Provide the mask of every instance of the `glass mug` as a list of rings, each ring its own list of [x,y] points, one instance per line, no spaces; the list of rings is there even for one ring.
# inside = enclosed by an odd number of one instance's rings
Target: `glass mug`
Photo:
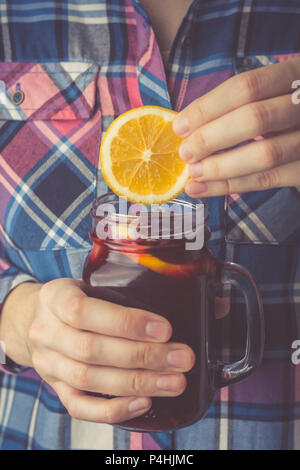
[[[140,217],[118,212],[119,199],[111,192],[95,200],[91,212],[93,223],[90,235],[93,245],[92,249],[86,260],[83,272],[83,279],[87,285],[88,295],[125,306],[144,309],[161,315],[168,319],[174,329],[170,341],[188,344],[196,354],[196,361],[192,370],[186,373],[187,385],[183,394],[177,397],[152,397],[152,408],[144,415],[119,424],[120,427],[133,431],[150,432],[162,432],[176,429],[190,425],[203,417],[211,404],[216,390],[246,378],[260,365],[264,347],[264,324],[261,298],[254,280],[245,269],[236,264],[217,260],[207,245],[210,233],[206,223],[208,218],[206,213],[202,229],[204,245],[197,249],[186,249],[187,238],[184,230],[178,232],[178,223],[184,218],[183,211],[179,210],[168,216],[171,220],[168,234],[162,230],[152,236],[135,239],[130,235],[130,224],[134,224]],[[246,349],[243,359],[233,364],[224,364],[216,359],[216,347],[214,335],[216,316],[216,293],[218,288],[229,285],[237,287],[242,290],[246,306],[247,334]],[[171,202],[173,208],[187,210],[192,224],[195,222],[196,204],[177,199]],[[148,213],[143,219],[149,233],[153,222]],[[160,222],[165,215],[160,213],[156,218],[154,223]],[[110,215],[102,209],[115,208]]]

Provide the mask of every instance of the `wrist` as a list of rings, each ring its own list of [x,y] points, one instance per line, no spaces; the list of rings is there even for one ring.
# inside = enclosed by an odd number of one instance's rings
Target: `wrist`
[[[16,363],[26,367],[32,367],[31,354],[28,342],[28,332],[35,316],[39,293],[42,285],[37,283],[28,282],[24,282],[11,291],[7,297],[2,307],[0,318],[0,340],[4,342],[6,351],[6,355]]]

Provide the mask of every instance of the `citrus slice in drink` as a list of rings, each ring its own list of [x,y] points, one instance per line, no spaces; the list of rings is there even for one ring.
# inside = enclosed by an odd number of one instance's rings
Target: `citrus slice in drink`
[[[125,255],[138,264],[160,274],[173,277],[191,277],[202,274],[209,275],[215,275],[215,266],[212,262],[212,257],[208,254],[204,254],[197,260],[193,262],[177,263],[168,262],[154,256],[150,253],[134,253],[126,252]]]
[[[100,152],[100,163],[103,175],[109,187],[118,195],[134,203],[149,204],[160,204],[172,200],[182,192],[189,177],[187,166],[181,159],[179,155],[179,147],[182,141],[172,130],[172,122],[177,115],[175,111],[154,106],[146,106],[133,109],[119,116],[109,127],[103,139]]]

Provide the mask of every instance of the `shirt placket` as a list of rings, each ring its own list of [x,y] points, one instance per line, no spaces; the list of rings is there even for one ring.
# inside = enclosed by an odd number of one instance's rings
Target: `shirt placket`
[[[194,16],[196,12],[198,1],[195,0],[189,8],[184,19],[183,20],[173,43],[167,65],[166,72],[168,87],[173,109],[179,112],[182,110],[185,96],[190,78],[191,65],[193,57],[194,35]]]
[[[173,43],[167,63],[165,68],[163,60],[156,37],[149,18],[147,14],[140,4],[138,0],[132,0],[137,13],[137,32],[138,42],[137,46],[140,51],[138,59],[138,74],[142,99],[144,104],[149,104],[162,106],[171,108],[177,111],[181,110],[190,75],[190,66],[192,58],[193,32],[193,14],[198,2],[199,1],[195,0],[189,8],[187,13],[181,24]],[[151,77],[153,77],[153,84],[151,101],[143,95],[143,90],[146,83],[150,85]],[[145,50],[145,43],[147,46]]]

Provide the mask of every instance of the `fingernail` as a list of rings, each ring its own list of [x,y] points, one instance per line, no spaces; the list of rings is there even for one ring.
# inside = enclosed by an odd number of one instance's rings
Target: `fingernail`
[[[140,398],[136,399],[131,402],[130,403],[128,407],[129,412],[133,413],[139,411],[149,408],[150,405],[148,400],[144,398]]]
[[[146,334],[151,337],[154,338],[159,339],[163,339],[167,337],[169,332],[169,328],[168,325],[163,322],[157,321],[151,321],[153,322],[148,322],[146,326]]]
[[[179,154],[182,160],[183,160],[186,162],[192,159],[193,157],[193,155],[191,151],[188,143],[186,142],[184,142],[181,146],[179,150]]]
[[[186,351],[182,350],[174,350],[169,353],[167,357],[168,364],[172,366],[180,368],[184,368],[190,365],[190,356]]]
[[[208,186],[207,183],[201,182],[200,182],[193,181],[189,182],[186,188],[186,191],[191,195],[197,195],[201,193],[205,192],[208,190]]]
[[[178,375],[169,375],[165,376],[161,376],[157,381],[157,385],[158,389],[166,391],[180,391],[182,388],[182,381]]]
[[[174,120],[173,125],[173,130],[177,135],[182,137],[188,133],[189,131],[189,124],[187,119],[183,116],[179,116]]]
[[[194,178],[203,176],[203,165],[202,163],[198,163],[189,166],[189,175]]]

